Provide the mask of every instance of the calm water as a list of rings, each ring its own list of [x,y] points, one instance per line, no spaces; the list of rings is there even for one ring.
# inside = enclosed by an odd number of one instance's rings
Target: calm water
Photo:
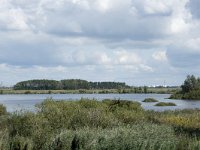
[[[47,95],[49,94],[45,94],[43,95],[0,95],[0,103],[4,104],[7,108],[8,111],[11,112],[18,110],[24,109],[29,110],[34,110],[34,105],[42,102],[44,99],[52,97],[53,99],[60,100],[78,100],[81,98],[87,98],[92,99],[94,98],[99,100],[106,99],[119,99],[137,101],[141,103],[143,107],[144,108],[150,110],[162,111],[166,110],[185,109],[192,109],[199,108],[200,110],[200,101],[178,100],[172,100],[166,99],[171,95],[167,94],[53,94]],[[154,98],[160,101],[161,102],[172,102],[176,103],[177,106],[173,106],[159,107],[153,106],[157,103],[145,103],[141,102],[146,98]]]

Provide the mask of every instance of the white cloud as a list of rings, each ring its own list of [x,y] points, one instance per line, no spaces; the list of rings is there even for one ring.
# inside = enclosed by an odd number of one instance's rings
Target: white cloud
[[[129,65],[136,65],[142,62],[140,57],[134,52],[130,52],[123,50],[119,51],[117,51],[115,52],[116,58],[116,64]]]
[[[122,65],[127,66],[125,65],[139,66],[142,62],[142,61],[139,55],[138,55],[134,52],[129,52],[125,50],[116,50],[112,52],[107,53],[104,51],[98,51],[92,50],[88,51],[80,50],[71,53],[70,56],[72,56],[73,60],[72,60],[74,64],[87,65],[104,65],[113,66]]]
[[[155,70],[153,68],[147,65],[141,64],[140,67],[141,69],[147,72],[153,72]]]
[[[187,31],[189,27],[183,19],[181,19],[175,18],[174,20],[173,18],[171,25],[171,29],[172,33],[178,33]]]
[[[3,29],[16,30],[28,30],[29,28],[28,24],[27,23],[27,17],[23,11],[23,10],[19,8],[17,9],[7,9],[2,11],[1,9],[0,14],[0,27],[5,28]]]
[[[15,1],[11,0],[0,0],[0,65],[0,78],[7,80],[4,76],[13,77],[13,81],[35,77],[39,78],[42,71],[46,78],[60,78],[66,74],[71,74],[66,77],[74,77],[97,80],[110,79],[122,79],[133,82],[132,78],[136,76],[146,78],[160,76],[164,73],[170,78],[173,73],[179,76],[185,76],[187,70],[197,70],[194,66],[199,63],[200,32],[199,30],[200,24],[198,7],[198,0],[105,0],[29,0],[19,0]],[[27,75],[29,72],[36,72],[35,74]],[[28,76],[23,75],[19,72],[22,72]],[[10,74],[17,74],[15,77]]]
[[[134,3],[139,7],[139,11],[145,11],[142,13],[149,14],[164,14],[169,13],[173,10],[171,10],[173,3],[171,0],[164,0],[160,1],[156,0],[142,0],[144,1],[137,0],[133,0],[133,4]]]
[[[164,62],[168,60],[167,56],[166,51],[157,51],[155,52],[154,52],[152,56],[155,60],[159,61]]]

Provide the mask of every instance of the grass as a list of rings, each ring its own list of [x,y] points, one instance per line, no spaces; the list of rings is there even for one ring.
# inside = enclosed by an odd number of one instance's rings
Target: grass
[[[157,102],[159,101],[153,98],[147,98],[142,101],[144,102]]]
[[[175,103],[167,102],[169,103],[164,102],[160,102],[154,105],[157,106],[176,106],[176,104]]]
[[[149,93],[166,94],[171,94],[175,93],[175,92],[180,90],[180,87],[161,87],[157,88],[156,86],[156,88],[152,87],[149,87],[148,90]]]
[[[68,149],[72,148],[92,150],[101,149],[117,150],[138,149],[138,148],[143,149],[150,149],[155,150],[153,149],[169,148],[173,149],[178,142],[173,130],[171,127],[163,125],[147,124],[135,124],[135,125],[119,127],[115,127],[111,129],[93,129],[85,128],[81,130],[78,130],[74,132],[68,130],[60,133],[60,135],[54,140],[53,144],[54,148],[58,148],[58,145],[64,149]],[[163,128],[165,128],[165,132],[163,132]],[[58,143],[59,140],[59,145]]]
[[[5,150],[26,150],[81,150],[85,149],[90,150],[126,150],[130,149],[149,150],[167,150],[190,149],[200,149],[200,110],[167,111],[163,112],[145,111],[138,102],[118,100],[111,100],[109,99],[101,101],[84,99],[77,101],[55,101],[52,99],[48,99],[36,106],[37,110],[36,112],[19,111],[12,113],[7,113],[5,108],[2,104],[2,112],[0,115],[0,149]]]
[[[127,89],[97,89],[89,90],[85,89],[73,90],[22,90],[4,89],[0,89],[0,94],[105,94],[112,93],[117,94],[117,93],[121,94],[136,93],[144,93],[144,90],[138,91],[134,88],[129,88]],[[174,93],[177,89],[178,88],[148,88],[147,93],[151,93],[166,94],[170,94]]]

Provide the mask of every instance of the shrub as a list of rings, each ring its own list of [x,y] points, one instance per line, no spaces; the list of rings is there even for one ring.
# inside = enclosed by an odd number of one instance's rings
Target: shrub
[[[25,91],[24,94],[31,94],[31,91]]]
[[[157,106],[176,106],[176,104],[174,103],[169,102],[169,103],[164,102],[160,102],[154,105]]]
[[[9,149],[8,143],[9,141],[9,134],[8,130],[4,130],[6,129],[2,130],[1,128],[0,133],[0,149],[2,150],[6,149],[4,150]]]
[[[0,116],[8,114],[7,113],[6,107],[2,104],[0,104]]]
[[[37,106],[39,109],[39,114],[44,116],[48,121],[50,125],[54,130],[67,129],[74,129],[87,126],[92,127],[104,127],[111,126],[117,123],[116,118],[114,118],[112,113],[108,112],[108,109],[107,105],[95,100],[85,100],[83,99],[79,101],[59,101],[47,100],[45,101],[41,104]]]
[[[33,148],[33,144],[31,140],[30,139],[18,136],[14,136],[16,137],[12,138],[9,144],[10,150],[32,150]]]
[[[142,101],[144,102],[157,102],[159,101],[153,98],[147,98]]]
[[[102,101],[104,103],[108,105],[109,110],[114,111],[118,109],[122,109],[134,111],[143,111],[143,108],[142,108],[140,103],[138,102],[131,101],[125,100],[112,100],[106,99]]]

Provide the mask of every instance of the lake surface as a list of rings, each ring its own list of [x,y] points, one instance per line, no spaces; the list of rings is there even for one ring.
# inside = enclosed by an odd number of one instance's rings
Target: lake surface
[[[169,94],[37,94],[32,94],[28,95],[0,95],[0,103],[5,105],[6,106],[8,111],[11,112],[18,110],[24,109],[33,111],[34,109],[35,104],[41,103],[43,101],[47,98],[52,98],[58,100],[78,100],[81,98],[87,98],[92,99],[94,98],[98,100],[109,99],[116,99],[127,100],[136,101],[141,103],[143,108],[147,110],[163,111],[165,110],[186,109],[194,109],[199,108],[200,110],[200,101],[182,100],[174,100],[166,99],[171,95]],[[141,102],[146,98],[154,98],[160,101],[161,102],[172,102],[176,104],[178,106],[167,106],[163,107],[153,106],[157,103],[145,103]]]

